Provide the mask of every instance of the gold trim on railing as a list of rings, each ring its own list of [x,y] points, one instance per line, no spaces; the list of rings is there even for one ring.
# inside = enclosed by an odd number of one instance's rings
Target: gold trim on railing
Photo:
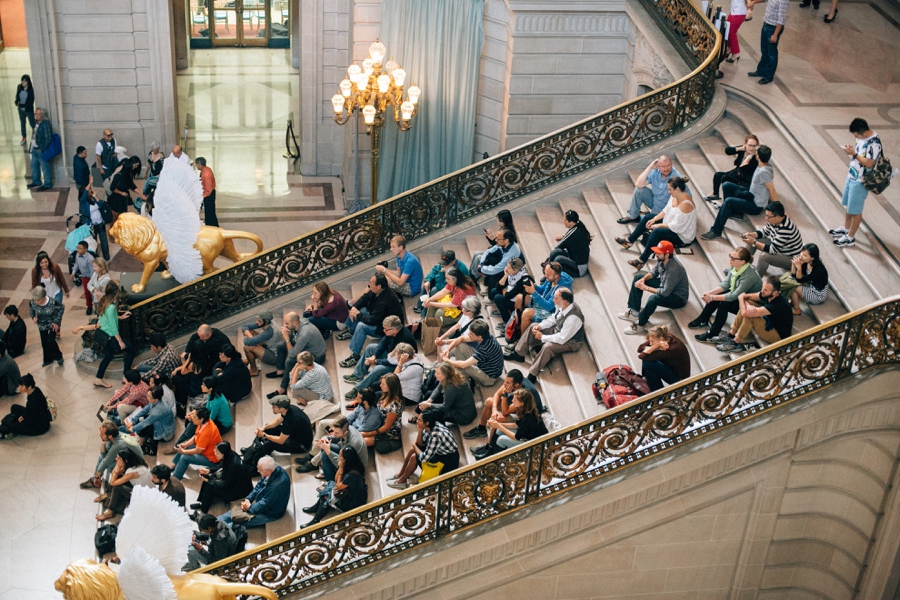
[[[698,437],[833,383],[839,377],[887,362],[887,356],[874,325],[858,326],[873,313],[896,305],[887,302],[807,332],[615,410],[447,474],[423,484],[202,569],[227,578],[269,586],[282,596],[306,589],[441,537],[501,516],[540,499],[583,484]],[[712,101],[721,36],[689,0],[642,0],[650,13],[683,38],[683,54],[697,68],[681,80],[583,121],[414,189],[240,263],[133,307],[140,320],[140,333],[178,330],[178,322],[222,316],[295,289],[386,251],[389,234],[399,232],[411,239],[426,235],[672,135],[699,119]],[[871,331],[869,362],[861,367],[844,364],[846,355],[857,359],[858,334]],[[884,328],[884,339],[900,340],[896,325]]]

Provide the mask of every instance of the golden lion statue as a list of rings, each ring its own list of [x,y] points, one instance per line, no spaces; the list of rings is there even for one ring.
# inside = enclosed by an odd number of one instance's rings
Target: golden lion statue
[[[139,283],[130,286],[133,293],[143,292],[152,274],[161,262],[168,269],[161,274],[164,279],[172,278],[167,266],[168,252],[166,246],[153,221],[149,218],[132,213],[122,213],[110,230],[111,237],[128,253],[143,263],[144,267]],[[240,231],[234,231],[203,225],[200,229],[196,242],[193,246],[199,251],[202,262],[204,276],[216,270],[213,264],[217,257],[222,256],[235,262],[262,252],[263,244],[259,237],[251,233]],[[233,239],[247,239],[253,241],[257,247],[256,252],[244,254],[237,253]]]
[[[126,600],[119,586],[116,573],[106,564],[99,564],[92,560],[80,560],[70,563],[54,585],[55,589],[63,594],[64,600]],[[262,586],[240,583],[230,583],[218,577],[205,574],[187,574],[170,576],[179,600],[236,600],[238,595],[257,595],[272,600],[278,600],[277,595],[269,589]]]

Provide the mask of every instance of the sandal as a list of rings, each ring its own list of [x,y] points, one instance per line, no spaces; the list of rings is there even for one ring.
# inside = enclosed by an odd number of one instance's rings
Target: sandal
[[[116,516],[114,512],[108,509],[101,514],[96,517],[96,521],[102,522],[110,519]]]
[[[93,501],[95,503],[101,503],[105,501],[108,497],[108,495],[106,494],[101,494],[94,498]]]
[[[324,474],[320,473],[315,474],[315,478],[320,480],[324,480],[325,478]]]
[[[644,264],[644,263],[637,259],[633,259],[635,260],[631,260],[626,263],[633,267],[637,270],[641,270],[643,268]]]
[[[419,417],[417,416],[416,416],[409,417],[408,422],[408,423],[413,424],[417,424],[419,420]]]
[[[260,373],[259,370],[255,371],[256,372],[248,370],[250,377],[255,377],[259,376]]]
[[[798,316],[802,314],[802,311],[799,309],[792,309],[792,314],[796,316]]]

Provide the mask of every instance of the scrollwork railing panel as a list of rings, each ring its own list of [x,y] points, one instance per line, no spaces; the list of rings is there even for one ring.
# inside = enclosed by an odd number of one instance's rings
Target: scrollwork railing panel
[[[870,369],[900,364],[900,299],[894,298],[820,326],[687,381],[574,426],[449,473],[425,485],[362,508],[308,532],[301,532],[206,569],[222,576],[267,585],[285,595],[353,571],[433,539],[465,529],[603,476],[624,476],[623,470],[645,459],[755,417]]]

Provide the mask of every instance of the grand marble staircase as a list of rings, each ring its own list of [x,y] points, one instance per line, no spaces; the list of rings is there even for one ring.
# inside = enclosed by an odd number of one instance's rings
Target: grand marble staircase
[[[516,228],[530,268],[535,271],[555,244],[554,237],[563,233],[563,212],[573,208],[594,236],[588,275],[574,281],[575,298],[589,318],[586,326],[587,344],[583,350],[551,362],[538,381],[546,405],[563,427],[600,415],[607,409],[593,397],[590,387],[596,372],[609,364],[626,363],[641,371],[636,349],[644,337],[623,335],[627,324],[615,317],[625,309],[628,290],[634,271],[625,261],[636,256],[635,249],[623,250],[613,240],[629,230],[614,221],[625,213],[641,164],[618,176],[594,180],[556,194],[553,201],[539,201],[513,210]],[[900,270],[866,228],[861,229],[856,248],[838,249],[826,230],[843,220],[839,201],[795,151],[784,134],[751,106],[737,99],[730,99],[725,117],[708,135],[668,152],[679,171],[689,179],[698,214],[698,234],[707,230],[715,217],[715,209],[701,198],[711,192],[712,173],[730,167],[723,147],[741,143],[746,132],[752,132],[773,149],[776,189],[806,241],[818,244],[830,275],[831,293],[824,305],[802,306],[803,314],[794,320],[797,333],[888,297],[900,294]],[[730,220],[722,238],[708,242],[698,241],[678,254],[691,279],[691,296],[687,307],[677,310],[660,309],[651,319],[652,324],[663,324],[686,342],[690,350],[693,375],[718,367],[738,357],[720,353],[711,345],[699,343],[686,325],[702,309],[701,294],[719,283],[730,250],[739,244],[740,232],[763,227],[760,216],[746,220]],[[251,535],[251,547],[301,529],[308,518],[299,509],[313,503],[318,482],[311,474],[294,474],[292,507],[286,517]],[[275,382],[262,378],[255,380],[253,395],[237,406],[236,444],[247,445],[257,424],[272,418],[264,395],[274,388]],[[404,423],[404,449],[389,455],[371,454],[368,476],[371,502],[398,493],[386,485],[386,479],[398,471],[404,455],[415,438],[415,427]],[[480,225],[491,225],[487,218],[464,233],[431,242],[416,251],[425,269],[437,262],[441,249],[453,249],[460,260],[468,262],[472,254],[485,248]],[[341,377],[352,372],[337,365],[348,352],[348,342],[331,341],[326,366],[332,376],[337,400],[351,388]],[[347,280],[330,282],[347,298],[364,291],[367,272]],[[464,465],[474,460],[468,450],[474,443],[458,435]],[[300,307],[304,301],[299,296],[272,308]],[[478,390],[479,406],[496,388]],[[407,300],[408,321],[418,320]],[[287,469],[291,460],[285,456],[278,458]],[[506,368],[521,368],[517,363],[508,363]],[[234,324],[224,330],[234,335]],[[413,414],[408,408],[403,421]],[[436,357],[427,355],[426,364]]]

